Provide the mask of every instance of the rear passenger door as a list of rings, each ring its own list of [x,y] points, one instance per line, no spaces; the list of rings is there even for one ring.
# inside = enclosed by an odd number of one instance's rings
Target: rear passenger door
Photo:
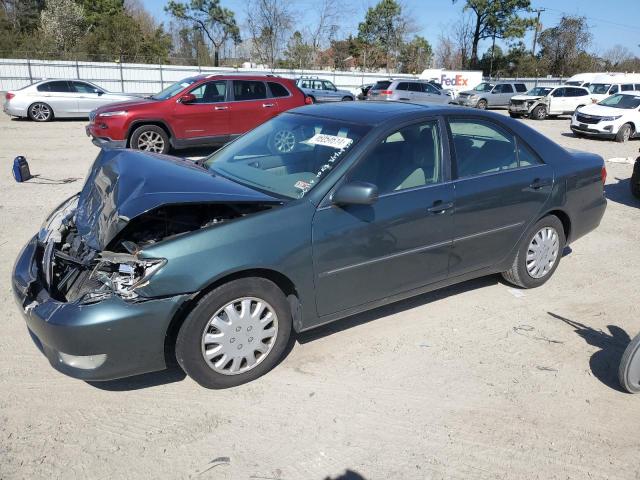
[[[73,91],[71,86],[67,80],[55,80],[39,85],[37,88],[43,98],[44,102],[48,104],[53,110],[55,117],[74,117],[78,116],[78,103],[77,94]]]
[[[511,84],[500,84],[502,85],[497,85],[493,92],[494,95],[491,96],[490,102],[491,106],[508,106],[510,99],[514,94],[514,90]]]
[[[269,97],[265,82],[258,80],[232,80],[232,100],[229,111],[230,119],[230,129],[232,135],[240,135],[252,129],[278,114],[277,100]]]
[[[449,270],[452,277],[495,265],[504,260],[513,249],[528,226],[538,219],[551,192],[554,177],[552,168],[542,162],[535,152],[519,138],[499,125],[486,119],[463,117],[450,117],[448,121],[452,144],[454,148],[454,177],[455,200],[453,248]]]

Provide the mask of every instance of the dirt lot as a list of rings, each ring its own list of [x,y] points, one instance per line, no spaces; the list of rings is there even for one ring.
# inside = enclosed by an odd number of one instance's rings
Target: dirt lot
[[[121,381],[92,385],[65,377],[52,369],[30,340],[9,288],[10,269],[20,248],[39,227],[47,212],[82,186],[80,182],[52,185],[42,180],[16,185],[9,173],[12,157],[23,153],[30,161],[32,172],[51,179],[83,178],[98,151],[83,133],[84,122],[57,122],[45,125],[11,120],[0,114],[0,148],[3,170],[0,176],[0,261],[2,332],[0,339],[0,478],[97,478],[326,479],[401,479],[480,478],[531,479],[640,478],[640,437],[634,425],[640,414],[640,398],[619,392],[615,374],[623,347],[640,329],[638,313],[640,270],[640,204],[629,195],[630,164],[607,162],[609,207],[599,229],[573,245],[552,280],[538,290],[516,291],[495,277],[481,279],[370,312],[303,336],[280,366],[257,382],[226,391],[207,391],[174,370]],[[608,159],[636,156],[640,140],[622,146],[613,142],[574,139],[565,119],[531,123],[565,146],[596,152]]]

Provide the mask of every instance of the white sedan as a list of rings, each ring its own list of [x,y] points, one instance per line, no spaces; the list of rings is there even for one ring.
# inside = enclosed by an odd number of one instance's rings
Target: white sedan
[[[109,92],[89,82],[77,80],[43,80],[17,90],[8,91],[5,95],[3,110],[8,116],[27,117],[34,121],[43,122],[49,121],[55,118],[89,118],[89,112],[99,107],[110,103],[130,100],[140,97],[129,95]]]
[[[614,139],[619,142],[625,142],[634,137],[640,136],[640,91],[627,91],[612,95],[597,103],[578,108],[572,118],[570,127],[576,136],[594,136]]]

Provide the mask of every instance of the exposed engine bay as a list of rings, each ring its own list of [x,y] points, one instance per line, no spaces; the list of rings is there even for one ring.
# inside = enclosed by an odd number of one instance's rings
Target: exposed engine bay
[[[151,244],[202,229],[211,227],[271,208],[274,204],[254,203],[218,203],[165,205],[151,210],[123,223],[124,227],[109,242],[105,250],[99,251],[88,246],[78,231],[75,214],[78,200],[77,195],[55,210],[40,232],[39,239],[41,245],[43,280],[50,295],[58,301],[79,301],[85,304],[94,303],[115,294],[126,300],[135,300],[138,296],[136,289],[147,284],[150,277],[166,263],[166,259],[152,259],[139,257],[138,253]]]

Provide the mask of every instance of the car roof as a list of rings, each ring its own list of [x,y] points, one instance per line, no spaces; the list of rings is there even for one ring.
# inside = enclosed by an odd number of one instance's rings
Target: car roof
[[[325,118],[352,123],[357,123],[374,126],[401,117],[411,118],[427,112],[436,115],[451,113],[461,113],[466,108],[458,106],[417,104],[406,102],[385,101],[342,102],[308,105],[290,110],[286,113],[300,114]],[[479,111],[473,110],[474,115]]]

